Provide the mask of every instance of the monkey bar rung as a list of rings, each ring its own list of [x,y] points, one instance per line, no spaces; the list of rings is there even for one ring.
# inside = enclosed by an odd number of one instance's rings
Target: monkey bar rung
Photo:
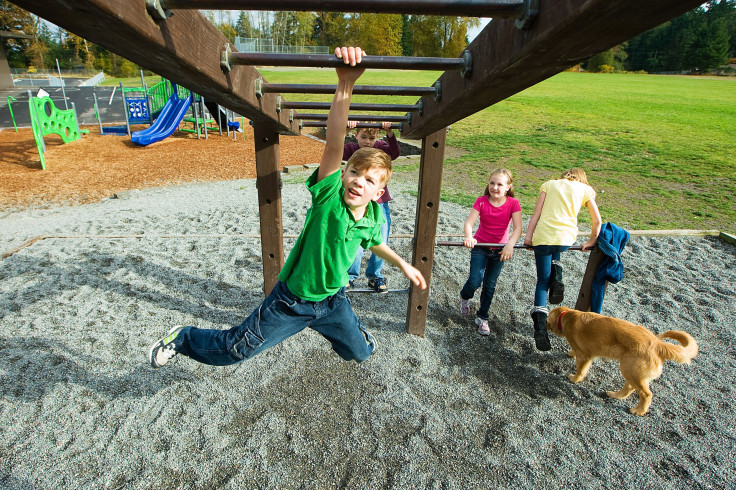
[[[368,2],[356,2],[352,0],[281,0],[277,3],[270,0],[148,0],[148,2],[158,10],[196,9],[219,10],[294,11],[343,12],[362,12],[396,14],[411,14],[472,17],[512,18],[523,19],[534,0],[372,0]]]

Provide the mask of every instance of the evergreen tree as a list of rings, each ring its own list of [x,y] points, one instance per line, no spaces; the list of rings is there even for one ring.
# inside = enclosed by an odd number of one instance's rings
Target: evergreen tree
[[[363,13],[353,15],[350,20],[348,30],[347,44],[359,46],[369,54],[388,56],[396,56],[402,53],[401,37],[402,31],[402,20],[400,15],[394,14],[381,14]]]
[[[315,18],[313,24],[313,32],[312,36],[316,45],[327,46],[333,49],[340,46],[345,45],[348,22],[348,18],[343,13],[335,12],[321,12]]]
[[[632,39],[627,50],[628,56],[625,65],[628,70],[645,70],[649,72],[677,71],[682,70],[705,70],[719,66],[736,54],[736,0],[721,0],[708,2],[693,10]]]
[[[411,56],[413,52],[413,34],[411,28],[410,20],[410,16],[406,14],[402,14],[402,31],[401,36],[402,56]]]
[[[254,27],[249,14],[245,11],[241,11],[239,15],[235,30],[238,36],[246,38],[256,38],[260,36],[256,28]]]
[[[36,36],[37,34],[34,18],[30,13],[4,0],[0,0],[0,30]],[[19,67],[26,67],[29,59],[27,51],[31,45],[31,40],[25,39],[16,39],[0,38],[2,43],[10,66]]]
[[[607,71],[606,67],[610,67],[613,68],[614,62],[614,55],[613,48],[607,50],[597,54],[591,57],[587,62],[586,66],[586,70],[590,72],[603,72]]]

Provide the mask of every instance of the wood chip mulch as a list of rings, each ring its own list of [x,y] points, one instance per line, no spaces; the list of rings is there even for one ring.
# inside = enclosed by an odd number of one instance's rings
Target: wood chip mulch
[[[236,139],[210,132],[208,139],[197,139],[196,134],[179,132],[159,142],[143,147],[133,144],[127,136],[99,135],[99,128],[93,126],[78,140],[65,145],[56,134],[45,137],[46,151],[45,156],[46,170],[42,170],[32,131],[28,128],[19,130],[7,129],[0,131],[0,208],[5,211],[33,207],[46,207],[59,204],[70,205],[96,202],[126,190],[174,185],[191,182],[223,181],[256,177],[253,129],[246,125],[245,137],[239,132]],[[324,148],[323,143],[307,136],[279,136],[279,151],[281,166],[301,165],[319,162]]]

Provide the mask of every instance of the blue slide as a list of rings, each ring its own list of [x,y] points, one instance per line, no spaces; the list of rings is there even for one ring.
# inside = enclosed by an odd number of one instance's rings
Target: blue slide
[[[176,91],[169,99],[161,111],[153,125],[143,130],[132,133],[131,139],[134,143],[144,146],[148,145],[166,138],[172,134],[177,128],[189,109],[192,99],[191,95],[182,99],[177,98]]]

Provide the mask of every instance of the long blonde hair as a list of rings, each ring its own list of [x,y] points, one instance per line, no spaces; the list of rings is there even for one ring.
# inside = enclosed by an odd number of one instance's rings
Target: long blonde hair
[[[513,182],[513,176],[510,170],[503,168],[499,168],[492,171],[489,177],[489,183],[491,178],[495,175],[502,175],[506,176],[509,188],[505,194],[510,197],[514,197]],[[484,194],[486,196],[490,196],[489,185],[491,184],[487,184]]]
[[[575,167],[577,168],[572,168],[565,171],[561,174],[560,179],[565,179],[573,181],[578,181],[583,183],[587,185],[590,185],[587,179],[586,173],[583,169]]]

